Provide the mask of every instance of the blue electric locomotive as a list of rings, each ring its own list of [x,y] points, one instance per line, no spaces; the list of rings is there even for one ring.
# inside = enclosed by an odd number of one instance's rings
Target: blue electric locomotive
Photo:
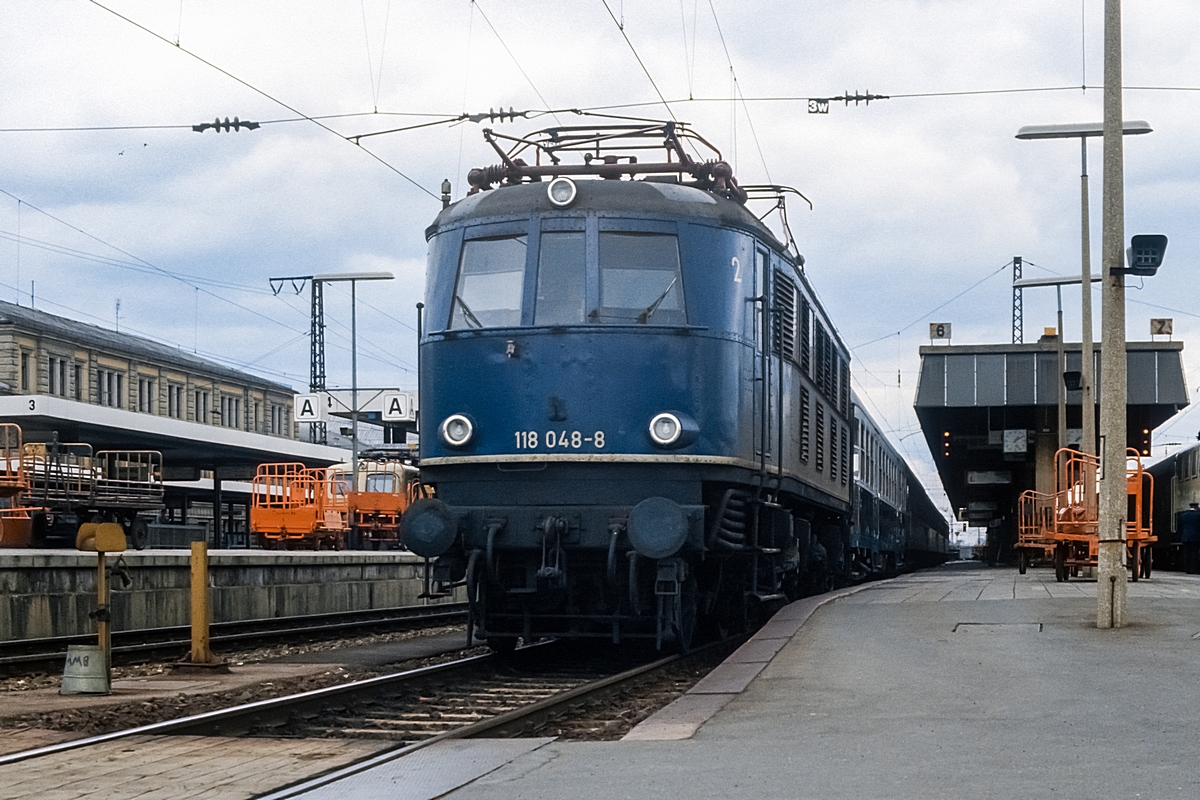
[[[740,187],[718,153],[704,162],[688,154],[709,145],[679,123],[548,129],[503,146],[500,135],[485,131],[503,163],[470,173],[471,194],[444,209],[430,227],[426,298],[419,344],[422,478],[437,495],[414,503],[402,520],[405,546],[432,561],[432,576],[443,585],[466,581],[476,635],[498,650],[545,636],[652,640],[687,648],[699,623],[718,629],[742,629],[763,607],[832,586],[837,576],[849,575],[852,428],[848,354],[807,280],[801,259],[744,206],[748,192],[781,196],[781,187]],[[666,149],[665,161],[639,162],[645,151]],[[583,163],[563,163],[570,154],[581,155]]]

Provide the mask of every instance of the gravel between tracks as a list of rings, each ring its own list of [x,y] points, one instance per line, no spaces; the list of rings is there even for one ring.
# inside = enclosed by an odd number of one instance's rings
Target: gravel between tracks
[[[220,709],[251,702],[283,696],[445,662],[488,652],[485,646],[468,650],[460,650],[437,656],[382,665],[375,669],[348,669],[337,667],[307,676],[272,681],[228,691],[197,694],[181,694],[76,711],[72,710],[29,714],[10,717],[0,717],[0,727],[13,728],[25,727],[65,731],[86,735],[95,735]],[[227,660],[234,666],[265,661],[291,654],[377,644],[455,631],[454,626],[436,629],[392,633],[299,645],[278,645],[227,655]],[[61,676],[42,676],[6,679],[3,691],[53,687],[60,684]],[[112,669],[114,679],[151,676],[170,672],[170,664],[154,663]]]
[[[640,722],[681,696],[727,657],[726,650],[704,656],[697,656],[681,664],[672,664],[610,694],[603,696],[545,724],[524,733],[523,737],[553,736],[564,740],[583,741],[610,741],[619,739]]]

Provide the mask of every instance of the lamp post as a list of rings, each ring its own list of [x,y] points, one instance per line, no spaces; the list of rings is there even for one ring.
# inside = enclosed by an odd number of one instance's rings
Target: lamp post
[[[377,280],[391,280],[395,277],[389,272],[364,272],[360,273],[350,273],[315,275],[311,279],[314,283],[349,282],[351,287],[351,335],[352,381],[351,413],[352,427],[352,483],[351,490],[356,491],[358,487],[358,401],[357,370],[356,303],[356,285],[358,281]]]
[[[1090,264],[1090,223],[1087,154],[1087,138],[1104,135],[1104,123],[1083,123],[1079,124],[1033,125],[1021,127],[1015,137],[1021,140],[1079,138],[1081,148],[1081,272],[1082,296],[1082,351],[1081,355],[1082,427],[1081,450],[1086,453],[1096,454],[1092,304],[1090,286],[1093,281]],[[1149,133],[1153,129],[1144,121],[1124,121],[1121,127],[1122,135],[1135,135]],[[1076,282],[1072,281],[1056,281],[1054,285]],[[1044,284],[1023,284],[1028,285],[1048,285]]]

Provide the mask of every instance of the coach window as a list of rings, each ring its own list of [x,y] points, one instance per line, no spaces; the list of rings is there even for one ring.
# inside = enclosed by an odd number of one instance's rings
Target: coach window
[[[527,247],[527,236],[518,236],[469,240],[464,242],[449,324],[450,329],[516,326],[521,322],[521,308]]]
[[[585,233],[581,231],[562,231],[558,232],[543,232],[540,236],[538,260],[537,292],[534,319],[534,325],[562,325],[583,324],[585,314]]]
[[[599,307],[590,315],[594,321],[611,324],[686,324],[677,236],[668,234],[601,231],[599,235]]]

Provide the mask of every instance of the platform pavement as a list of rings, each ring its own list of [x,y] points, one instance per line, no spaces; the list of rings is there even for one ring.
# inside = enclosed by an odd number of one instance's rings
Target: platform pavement
[[[1167,573],[1130,585],[1129,626],[1118,630],[1095,629],[1095,582],[1056,583],[1050,570],[1017,571],[955,564],[873,585],[821,607],[789,634],[788,608],[756,637],[758,654],[727,674],[707,707],[691,693],[640,725],[627,740],[606,743],[529,740],[522,749],[485,741],[439,745],[317,789],[276,793],[269,797],[386,797],[395,800],[437,796],[463,800],[562,798],[864,798],[1196,798],[1200,787],[1200,577]],[[428,794],[429,776],[438,775],[437,794]]]

